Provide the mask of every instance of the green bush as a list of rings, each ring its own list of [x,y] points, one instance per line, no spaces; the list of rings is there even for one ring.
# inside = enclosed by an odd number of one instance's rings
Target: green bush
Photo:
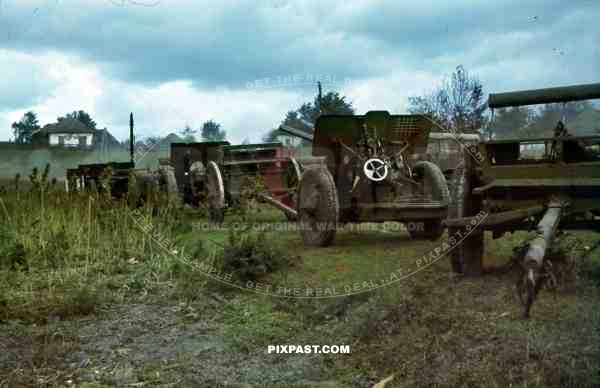
[[[247,230],[240,233],[231,230],[229,234],[228,242],[224,247],[222,259],[222,269],[229,273],[233,273],[244,280],[256,280],[265,275],[284,268],[291,266],[293,262],[292,258],[284,251],[273,244],[267,237],[265,232],[254,233]]]
[[[28,268],[27,253],[23,244],[15,241],[12,241],[5,245],[3,242],[0,252],[0,262],[3,268],[7,268],[13,270],[19,270]]]
[[[568,232],[564,232],[554,241],[552,246],[548,253],[547,258],[553,263],[553,271],[558,280],[559,284],[575,284],[581,279],[587,279],[600,284],[600,258],[598,255],[599,250],[597,246],[598,242],[591,244],[587,239],[583,239],[579,236]]]

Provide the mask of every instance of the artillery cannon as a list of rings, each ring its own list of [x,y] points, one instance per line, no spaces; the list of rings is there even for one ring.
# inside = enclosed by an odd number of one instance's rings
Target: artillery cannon
[[[279,143],[232,145],[226,141],[170,143],[170,158],[166,160],[159,160],[159,168],[154,171],[135,168],[133,124],[133,114],[130,114],[130,162],[114,162],[80,165],[75,169],[67,169],[67,189],[76,190],[92,186],[102,189],[101,183],[103,175],[110,174],[107,178],[111,194],[118,199],[130,190],[130,178],[135,176],[136,186],[143,200],[151,189],[168,194],[169,204],[177,204],[181,202],[194,206],[206,206],[211,220],[217,222],[222,221],[227,208],[238,202],[247,180],[259,176],[267,188],[269,193],[261,193],[260,199],[273,202],[291,219],[295,214],[292,198],[298,185],[300,171],[298,165],[292,156],[293,152]]]
[[[524,316],[529,316],[531,306],[544,279],[551,278],[550,267],[546,254],[558,229],[587,229],[600,230],[600,136],[571,136],[566,125],[559,120],[554,129],[555,136],[546,138],[488,141],[479,144],[481,160],[476,162],[469,154],[463,152],[463,160],[453,175],[450,196],[449,214],[446,223],[450,240],[457,242],[450,252],[452,266],[455,271],[467,275],[478,275],[482,273],[482,261],[484,238],[483,230],[492,230],[494,238],[499,238],[506,232],[518,230],[536,230],[536,236],[526,244],[519,257],[523,271],[518,285],[519,293],[524,305]],[[489,95],[488,102],[490,108],[551,103],[600,98],[600,83],[559,88],[532,90]],[[535,144],[542,151],[536,158],[524,151]]]
[[[415,161],[412,157],[416,150],[425,150],[432,121],[425,115],[391,115],[385,111],[371,111],[363,115],[323,115],[318,118],[312,135],[288,126],[281,126],[279,130],[312,142],[312,158],[299,161],[303,170],[298,191],[296,211],[301,225],[301,234],[305,245],[327,246],[333,242],[338,225],[348,223],[397,221],[402,222],[417,221],[421,227],[410,230],[412,238],[438,239],[443,232],[441,221],[446,217],[448,201],[448,188],[442,171],[434,164],[428,161]]]
[[[196,206],[206,206],[209,213],[209,218],[214,222],[221,222],[227,209],[239,202],[245,186],[255,177],[260,177],[269,192],[259,194],[259,199],[276,204],[291,220],[295,214],[291,208],[300,173],[298,165],[292,156],[292,150],[286,148],[280,143],[272,143],[232,145],[228,142],[200,142],[198,143],[172,143],[170,163],[174,168],[177,185],[184,202]]]
[[[135,188],[140,195],[140,199],[145,200],[150,192],[156,188],[160,191],[168,194],[169,203],[174,203],[178,201],[173,169],[168,166],[161,166],[156,172],[145,169],[135,168],[134,139],[134,126],[133,113],[130,113],[129,122],[130,130],[129,155],[131,159],[127,162],[118,162],[114,161],[103,163],[81,164],[75,168],[66,170],[66,191],[84,190],[89,187],[102,191],[109,191],[112,197],[121,198],[129,191],[131,185],[130,178],[135,178]]]
[[[220,160],[222,157],[222,147],[230,145],[227,141],[205,142],[175,143],[170,143],[170,152],[169,165],[173,168],[177,190],[184,203],[195,206],[199,206],[206,201],[206,167],[210,160]]]
[[[430,161],[439,167],[445,177],[448,184],[450,184],[450,179],[455,169],[460,162],[462,157],[462,147],[475,147],[479,144],[480,138],[479,134],[475,133],[453,133],[441,131],[430,131],[427,141],[427,145],[425,149],[416,149],[415,154],[411,155],[414,162],[422,160]],[[313,136],[307,132],[287,125],[281,125],[278,129],[282,132],[302,139],[309,142],[313,142]],[[297,159],[302,169],[311,159]]]

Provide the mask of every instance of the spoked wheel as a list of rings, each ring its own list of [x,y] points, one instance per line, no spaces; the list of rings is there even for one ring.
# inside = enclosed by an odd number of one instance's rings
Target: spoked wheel
[[[476,228],[469,230],[459,227],[448,227],[448,237],[456,239],[456,243],[450,251],[451,264],[454,272],[472,276],[477,276],[482,274],[482,262],[484,243],[484,234],[482,228]],[[461,162],[455,170],[452,179],[448,217],[450,219],[474,216],[481,210],[481,202],[472,196],[473,178],[468,167],[470,161],[467,156],[466,161]]]
[[[176,206],[179,201],[179,194],[177,184],[173,167],[169,166],[161,166],[158,171],[159,177],[158,181],[160,190],[162,193],[166,193],[169,206]]]
[[[206,172],[207,206],[208,204],[209,220],[212,222],[219,223],[223,222],[225,210],[225,198],[224,185],[221,172],[217,164],[213,161],[209,161],[207,165]]]
[[[195,161],[190,167],[190,179],[191,201],[194,206],[201,207],[206,207],[206,169],[204,165],[201,161]]]
[[[418,161],[412,170],[420,175],[423,183],[423,194],[425,200],[438,202],[442,204],[447,204],[449,200],[449,194],[447,182],[442,172],[438,166],[428,161]],[[440,238],[444,230],[441,219],[439,220],[428,220],[423,223],[423,228],[419,228],[415,230],[408,230],[413,239],[425,239],[436,240]]]
[[[301,234],[304,244],[310,246],[328,246],[335,240],[336,229],[339,217],[339,207],[337,191],[333,178],[327,168],[321,167],[307,169],[303,174],[300,181],[298,196],[298,219],[301,225]]]
[[[291,199],[291,202],[285,204],[294,207],[298,207],[298,195],[301,173],[300,166],[296,159],[290,156],[290,160],[286,168],[282,177],[283,184],[289,194],[289,199]],[[298,219],[292,215],[288,213],[284,213],[289,221],[295,221]]]

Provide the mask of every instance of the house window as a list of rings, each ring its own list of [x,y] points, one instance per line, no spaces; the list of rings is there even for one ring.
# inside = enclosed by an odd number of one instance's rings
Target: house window
[[[59,136],[58,137],[58,144],[62,146],[63,145],[65,144],[65,136],[61,136],[63,135]]]
[[[79,146],[86,146],[87,144],[86,140],[86,136],[80,136],[78,137],[79,139]]]

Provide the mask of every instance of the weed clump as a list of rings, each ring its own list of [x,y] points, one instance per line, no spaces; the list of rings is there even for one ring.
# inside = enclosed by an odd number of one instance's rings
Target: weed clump
[[[550,249],[548,256],[553,265],[554,273],[559,284],[573,286],[578,284],[583,280],[590,280],[595,283],[600,283],[600,256],[598,256],[600,242],[590,243],[569,232],[563,232]]]
[[[293,265],[294,261],[284,250],[279,248],[268,239],[265,232],[251,232],[247,230],[241,233],[230,231],[229,235],[228,242],[224,247],[222,259],[222,270],[232,273],[245,280],[256,280],[268,274]]]
[[[3,242],[0,248],[0,267],[11,270],[20,270],[28,268],[27,253],[23,244],[19,242],[12,240],[13,241]],[[4,240],[7,238],[3,235],[0,239]]]
[[[134,211],[129,205],[127,197],[119,200],[112,198],[108,183],[111,173],[107,168],[95,186],[85,190],[75,190],[76,182],[72,180],[69,185],[73,190],[65,192],[49,178],[50,164],[44,168],[32,170],[26,186],[19,175],[15,176],[14,186],[0,196],[0,320],[42,321],[48,317],[66,317],[93,313],[97,306],[115,297],[144,295],[153,290],[170,292],[173,284],[181,283],[190,288],[191,280],[174,278],[168,266],[175,258],[159,256],[153,236],[140,229],[147,224],[164,225],[164,235],[178,235],[173,230],[181,225],[180,214],[169,208],[154,212],[151,202]],[[199,251],[191,253],[199,255],[204,254]],[[144,222],[137,218],[143,216]]]
[[[54,319],[64,320],[69,318],[94,314],[97,310],[105,302],[103,291],[87,285],[77,284],[73,282],[68,282],[60,285],[51,291],[45,290],[41,290],[35,293],[35,299],[23,293],[18,293],[4,297],[0,301],[0,321],[13,320],[19,320],[23,322],[47,322]]]

